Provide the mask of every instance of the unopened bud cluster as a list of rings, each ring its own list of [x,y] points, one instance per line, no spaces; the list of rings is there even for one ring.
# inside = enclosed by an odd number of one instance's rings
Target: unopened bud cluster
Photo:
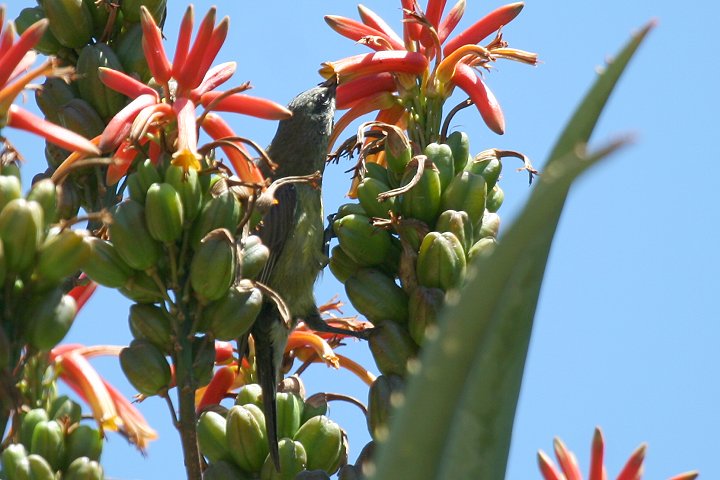
[[[98,464],[103,446],[102,436],[99,431],[81,422],[81,407],[66,396],[60,396],[50,403],[49,408],[35,408],[23,413],[15,437],[16,442],[9,445],[2,452],[1,459],[0,478],[8,480],[100,480],[104,478],[102,467]]]
[[[319,478],[328,478],[346,463],[348,446],[346,435],[339,425],[327,417],[327,402],[314,397],[307,402],[298,393],[282,392],[277,394],[277,432],[279,439],[280,470],[277,471],[268,450],[266,423],[262,407],[261,387],[256,384],[248,384],[243,387],[236,397],[235,405],[221,414],[215,411],[207,411],[201,414],[198,420],[198,439],[201,452],[210,463],[203,476],[207,479],[254,479],[269,480],[292,479],[302,472],[313,473]]]

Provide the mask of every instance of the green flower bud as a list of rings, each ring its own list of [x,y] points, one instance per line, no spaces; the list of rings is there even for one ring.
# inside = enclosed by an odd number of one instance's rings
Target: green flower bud
[[[266,434],[265,418],[261,409],[253,404],[233,406],[228,412],[226,430],[227,445],[232,445],[230,452],[235,463],[243,470],[247,472],[256,472],[261,469],[269,452]]]
[[[190,272],[190,284],[201,303],[207,303],[221,298],[227,294],[228,290],[235,279],[236,253],[236,245],[230,232],[225,229],[216,229],[207,234],[203,239],[196,251],[191,263]]]
[[[166,244],[171,244],[178,240],[182,235],[184,219],[183,204],[179,194],[169,183],[155,183],[148,189],[145,202],[145,218],[149,233],[156,240]]]
[[[20,428],[20,441],[28,450],[31,446],[33,432],[38,423],[42,421],[46,422],[50,419],[46,410],[41,408],[37,408],[29,411],[23,417]]]
[[[362,267],[349,257],[345,252],[340,245],[336,245],[332,249],[329,263],[329,267],[334,276],[343,284],[347,279],[358,271]]]
[[[454,162],[454,171],[457,173],[464,169],[470,155],[469,137],[466,132],[456,131],[450,134],[446,139],[446,143],[451,149]]]
[[[69,219],[76,216],[81,205],[80,194],[79,196],[77,188],[73,183],[67,182],[55,187],[58,194],[57,214],[57,218],[62,219]]]
[[[440,179],[441,189],[445,189],[453,178],[455,173],[453,154],[450,146],[444,144],[432,143],[425,146],[424,154],[431,160],[438,170]]]
[[[401,206],[401,212],[405,218],[414,218],[424,222],[432,228],[440,211],[442,189],[439,170],[432,162],[426,162],[423,173],[417,184],[413,186],[410,190],[402,195]],[[406,186],[416,173],[417,167],[412,168],[412,163],[403,176],[401,184]]]
[[[198,388],[209,384],[212,379],[214,371],[215,355],[215,342],[208,336],[194,337],[192,344],[192,355],[193,359],[192,366],[192,374],[197,383]]]
[[[73,323],[77,309],[75,300],[70,295],[63,295],[61,289],[57,288],[48,292],[40,294],[34,297],[25,308],[24,315],[27,322],[25,335],[29,343],[39,350],[49,350],[58,344],[65,336]]]
[[[228,290],[224,297],[209,304],[202,313],[202,317],[199,327],[202,331],[210,333],[218,340],[230,341],[239,337],[250,330],[262,306],[262,292],[256,288],[244,286],[234,286]]]
[[[276,396],[277,412],[277,433],[280,438],[285,437],[292,438],[298,430],[300,428],[304,403],[301,397],[293,393],[285,392],[278,392]]]
[[[502,169],[502,163],[498,158],[494,149],[490,149],[482,152],[475,156],[473,160],[465,167],[465,170],[477,174],[481,175],[486,179],[488,193],[494,187],[500,176]]]
[[[124,348],[120,354],[120,364],[125,375],[132,385],[141,393],[150,396],[166,392],[171,379],[170,367],[163,353],[150,342],[141,340],[133,340],[129,347]]]
[[[389,212],[397,213],[398,209],[397,204],[396,197],[392,197],[382,202],[377,199],[378,194],[388,191],[390,188],[387,184],[375,178],[367,177],[362,180],[358,186],[357,192],[358,200],[369,217],[389,218]]]
[[[278,441],[278,446],[280,461],[280,470],[278,473],[270,455],[266,458],[260,472],[260,480],[294,480],[297,474],[304,470],[307,463],[307,455],[302,444],[289,438],[283,438]]]
[[[318,469],[319,470],[306,470],[302,471],[295,476],[293,480],[330,480],[330,476],[326,471]]]
[[[339,206],[337,213],[334,220],[339,220],[339,219],[351,214],[355,214],[364,216],[368,216],[363,207],[358,203],[346,203]]]
[[[154,280],[150,276],[143,272],[135,272],[128,280],[125,285],[119,288],[119,292],[136,303],[147,304],[152,304],[162,302],[164,298],[163,294]]]
[[[252,404],[262,409],[262,387],[258,384],[248,384],[243,386],[236,397],[235,404],[238,405],[245,405]]]
[[[391,278],[376,269],[362,269],[346,280],[345,285],[346,292],[353,306],[373,323],[385,323],[390,322],[405,323],[408,317],[407,294]]]
[[[197,423],[197,427],[198,443],[202,454],[212,463],[222,460],[231,460],[231,456],[229,447],[226,437],[226,419],[218,413],[211,411],[205,411],[200,416]]]
[[[120,10],[123,14],[125,22],[136,23],[140,22],[140,7],[145,6],[149,11],[153,17],[156,23],[160,24],[163,20],[166,3],[166,0],[123,0]]]
[[[60,44],[66,47],[75,49],[80,48],[87,44],[91,39],[93,32],[93,24],[91,14],[86,4],[81,0],[43,0],[42,6],[49,21],[49,29]]]
[[[23,9],[15,20],[15,25],[19,35],[23,34],[30,26],[39,21],[46,18],[44,10],[38,6]],[[45,55],[55,55],[62,47],[49,28],[47,29],[39,41],[32,48]]]
[[[329,474],[335,473],[339,467],[338,462],[339,457],[342,452],[343,436],[342,430],[339,425],[323,415],[313,417],[303,424],[294,436],[294,440],[300,442],[303,446],[307,454],[307,470],[319,469],[325,471]]]
[[[179,193],[183,208],[185,224],[190,225],[197,216],[202,205],[202,199],[203,195],[197,171],[189,168],[186,172],[183,167],[172,165],[165,171],[165,181],[173,187]]]
[[[493,237],[486,237],[480,239],[472,246],[468,252],[468,262],[472,262],[477,257],[484,257],[490,255],[494,250],[496,246],[496,239]]]
[[[323,393],[317,393],[305,399],[305,405],[303,412],[301,423],[302,424],[306,423],[310,419],[319,415],[326,415],[328,411],[328,403],[327,396]]]
[[[368,425],[369,431],[373,439],[377,441],[385,440],[389,434],[388,427],[394,414],[393,407],[398,404],[403,395],[404,387],[404,381],[402,377],[397,375],[380,375],[373,383],[369,391],[368,402]]]
[[[30,454],[27,458],[30,470],[30,478],[33,480],[55,480],[55,475],[53,469],[45,458],[36,454]]]
[[[0,175],[0,210],[2,210],[10,201],[21,198],[22,194],[21,189],[22,189],[20,180],[17,177],[9,175]]]
[[[463,211],[446,210],[439,217],[435,228],[439,232],[451,232],[456,236],[465,251],[467,251],[473,243],[474,233],[473,225],[467,213]]]
[[[386,168],[380,164],[371,162],[367,162],[365,165],[366,172],[363,178],[372,178],[377,180],[384,184],[388,184],[388,172]]]
[[[2,452],[0,457],[2,460],[3,472],[7,480],[27,480],[31,478],[30,468],[29,464],[27,451],[22,444],[9,444]]]
[[[409,321],[408,328],[411,336],[418,345],[422,345],[424,341],[427,327],[436,324],[440,312],[444,305],[444,298],[445,294],[442,289],[419,286],[413,290],[410,296],[409,303]]]
[[[87,261],[83,267],[83,270],[89,278],[101,285],[111,288],[119,288],[127,284],[133,272],[130,266],[121,258],[113,244],[95,237],[87,237],[83,239],[90,248]]]
[[[130,198],[144,206],[147,193],[150,187],[154,184],[163,182],[160,175],[151,160],[147,159],[138,163],[135,171],[128,176],[128,186]]]
[[[466,265],[465,253],[460,242],[454,234],[449,232],[442,233],[430,232],[422,242],[418,256],[416,269],[419,283],[424,286],[440,288],[446,291],[452,288],[458,288],[462,283],[465,277]]]
[[[475,238],[480,239],[488,237],[492,237],[496,238],[500,227],[500,217],[495,213],[489,212],[485,212],[480,225],[478,229],[476,226],[476,233]]]
[[[35,90],[35,97],[37,105],[49,121],[55,123],[59,123],[58,109],[65,104],[77,96],[77,91],[64,80],[58,77],[50,77],[45,80],[40,89]]]
[[[113,216],[113,221],[109,228],[111,240],[117,252],[127,265],[134,269],[143,271],[154,266],[159,259],[162,251],[160,244],[151,236],[145,220],[145,210],[141,204],[132,200],[125,200],[116,206]]]
[[[362,473],[362,469],[355,465],[351,465],[349,464],[344,466],[339,470],[338,475],[338,480],[363,480],[366,478]]]
[[[44,215],[41,206],[36,202],[18,198],[7,203],[0,213],[0,238],[3,244],[7,270],[14,273],[22,273],[28,270],[34,263],[38,247],[43,238]]]
[[[115,51],[126,72],[130,74],[136,74],[143,83],[148,82],[152,76],[142,48],[142,28],[140,22],[126,27],[113,45]]]
[[[90,460],[99,461],[102,452],[103,444],[103,440],[102,436],[98,430],[93,428],[88,425],[76,425],[69,433],[66,439],[66,464],[70,464],[79,458],[85,457]]]
[[[336,220],[333,224],[333,229],[339,240],[341,247],[353,261],[363,266],[373,266],[382,264],[391,249],[390,234],[386,231],[373,226],[368,217],[356,214],[351,214]]]
[[[82,414],[81,408],[79,404],[73,401],[67,396],[67,395],[63,395],[56,398],[52,403],[48,412],[50,419],[62,421],[69,425],[80,422]]]
[[[412,149],[408,138],[401,130],[389,129],[385,141],[385,156],[388,167],[388,169],[397,174],[402,175],[412,158]]]
[[[76,459],[72,462],[64,473],[62,477],[63,480],[103,480],[104,476],[103,469],[99,463],[86,457],[81,457]]]
[[[250,476],[236,467],[234,464],[228,461],[221,460],[216,462],[211,463],[203,473],[203,480],[253,480]]]
[[[93,138],[101,134],[104,129],[105,124],[96,110],[86,101],[80,98],[74,98],[57,109],[58,117],[60,125],[87,138]]]
[[[58,194],[54,183],[51,179],[48,178],[35,182],[27,196],[27,200],[36,201],[42,207],[44,215],[45,225],[46,226],[55,222],[58,217]]]
[[[93,45],[86,45],[81,51],[77,61],[76,68],[78,75],[77,84],[80,96],[91,104],[103,120],[107,121],[123,108],[127,102],[127,97],[103,84],[98,75],[100,66],[123,72],[123,67],[112,48],[103,43],[97,43]],[[77,21],[71,21],[63,25],[63,31],[68,31],[67,25],[77,25]],[[83,0],[45,0],[46,6],[49,1],[67,1],[78,2]],[[92,18],[90,26],[92,30]],[[52,22],[50,28],[52,29]]]
[[[242,277],[246,279],[255,279],[262,271],[270,256],[270,250],[264,245],[259,237],[255,235],[251,235],[244,239],[244,244],[241,253]]]
[[[198,217],[191,228],[190,241],[193,248],[198,248],[201,240],[211,231],[217,229],[224,228],[231,232],[235,232],[242,213],[240,204],[231,192],[226,192],[214,197],[205,203]]]
[[[129,324],[130,330],[135,339],[146,340],[153,344],[163,352],[168,354],[172,351],[174,334],[172,325],[173,319],[161,308],[154,305],[144,304],[134,304],[130,307],[129,320]]]
[[[30,453],[39,455],[45,459],[49,463],[53,470],[57,470],[61,468],[65,453],[64,436],[65,433],[61,424],[53,419],[45,422],[41,421],[34,428],[31,444]]]
[[[488,195],[486,203],[486,207],[489,212],[497,212],[501,206],[504,200],[504,193],[499,184],[495,184],[494,186]]]
[[[484,178],[480,175],[465,171],[458,174],[451,182],[443,193],[442,200],[442,211],[449,210],[466,211],[473,225],[478,225],[481,220],[485,210],[486,194],[486,183]]]
[[[393,374],[403,376],[406,374],[408,361],[416,356],[418,349],[417,344],[413,341],[408,332],[404,327],[393,322],[385,322],[372,329],[369,338],[369,346],[378,368],[383,375]]]
[[[89,259],[91,255],[91,245],[85,241],[86,231],[71,230],[67,229],[48,236],[40,248],[35,271],[35,280],[43,286],[55,286],[65,278],[78,271]]]

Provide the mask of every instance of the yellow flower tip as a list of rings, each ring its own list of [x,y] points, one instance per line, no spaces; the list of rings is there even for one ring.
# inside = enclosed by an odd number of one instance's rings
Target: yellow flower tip
[[[180,166],[186,171],[193,169],[197,171],[201,170],[201,165],[200,161],[202,157],[196,152],[194,152],[186,148],[182,150],[175,152],[172,157],[171,164],[176,166]]]

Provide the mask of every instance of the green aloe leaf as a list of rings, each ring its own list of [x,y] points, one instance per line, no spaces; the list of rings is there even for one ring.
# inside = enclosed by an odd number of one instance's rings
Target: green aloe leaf
[[[585,152],[585,145],[618,79],[653,24],[649,24],[630,40],[614,61],[608,64],[576,111],[558,141],[531,197],[516,221],[508,230],[491,256],[479,259],[471,268],[477,272],[492,272],[482,275],[469,274],[469,281],[459,297],[449,302],[444,317],[453,321],[441,322],[439,335],[425,344],[420,362],[412,367],[404,404],[391,425],[391,435],[379,450],[376,469],[369,477],[375,479],[504,479],[513,423],[537,301],[551,244],[568,191],[574,179],[595,163],[625,144],[622,139],[592,153]]]

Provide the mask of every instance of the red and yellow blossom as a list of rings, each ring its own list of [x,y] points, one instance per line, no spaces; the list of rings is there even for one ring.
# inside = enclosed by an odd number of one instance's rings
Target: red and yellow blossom
[[[538,462],[541,473],[545,480],[584,480],[575,455],[569,451],[562,441],[556,438],[554,442],[554,449],[559,467],[554,463],[546,453],[541,450],[538,454]],[[608,477],[604,463],[604,438],[600,429],[596,427],[592,444],[588,480],[607,480]],[[615,479],[620,480],[640,480],[643,472],[643,463],[647,446],[643,443],[633,453],[621,471]],[[698,477],[698,472],[692,471],[673,476],[669,480],[692,480]]]
[[[191,4],[186,11],[181,24],[173,62],[168,59],[162,40],[162,32],[147,9],[141,7],[141,24],[143,32],[142,47],[155,83],[160,86],[158,91],[121,72],[108,69],[100,69],[99,77],[105,85],[131,98],[131,102],[113,117],[99,139],[99,148],[105,152],[114,152],[114,167],[109,169],[107,181],[112,185],[125,175],[136,154],[136,148],[145,144],[156,144],[164,137],[174,165],[195,169],[201,169],[201,156],[198,152],[198,131],[200,127],[215,140],[221,141],[221,146],[239,177],[246,182],[263,183],[263,177],[248,155],[243,155],[244,148],[228,125],[208,110],[234,112],[274,120],[287,119],[292,113],[280,104],[239,93],[251,87],[247,84],[229,91],[219,91],[215,89],[228,81],[235,72],[235,61],[211,67],[227,35],[229,24],[227,16],[216,24],[216,11],[213,7],[203,19],[193,43],[191,39],[195,12]],[[207,110],[197,118],[195,110],[201,105]],[[67,169],[69,165],[63,165],[58,170]],[[230,136],[232,140],[222,141]]]
[[[49,60],[34,69],[29,70],[35,60],[35,55],[32,49],[40,40],[48,27],[48,21],[44,19],[32,24],[18,39],[14,38],[15,31],[12,23],[4,23],[4,8],[0,7],[0,131],[7,126],[31,132],[61,147],[86,155],[98,155],[100,152],[96,146],[83,137],[71,131],[40,118],[17,105],[12,103],[31,81],[41,76],[54,76],[58,70],[53,60]]]
[[[459,34],[450,37],[465,12],[465,0],[461,0],[443,17],[446,0],[428,0],[424,12],[414,0],[402,0],[403,12],[403,35],[398,35],[376,14],[366,7],[358,6],[361,22],[340,16],[326,16],[326,22],[340,34],[372,48],[375,52],[324,63],[320,71],[325,78],[336,77],[339,81],[337,107],[349,110],[338,122],[338,131],[346,127],[352,120],[371,111],[379,110],[379,119],[388,117],[385,111],[397,111],[399,106],[406,112],[404,117],[397,120],[407,127],[411,139],[423,146],[438,139],[441,125],[443,104],[457,87],[467,93],[479,111],[484,121],[494,133],[504,134],[505,122],[500,106],[478,71],[489,70],[493,61],[504,58],[534,65],[538,61],[535,54],[508,47],[500,32],[501,28],[515,18],[525,5],[521,2],[512,3],[496,9]],[[493,34],[493,39],[484,47],[477,44]]]

